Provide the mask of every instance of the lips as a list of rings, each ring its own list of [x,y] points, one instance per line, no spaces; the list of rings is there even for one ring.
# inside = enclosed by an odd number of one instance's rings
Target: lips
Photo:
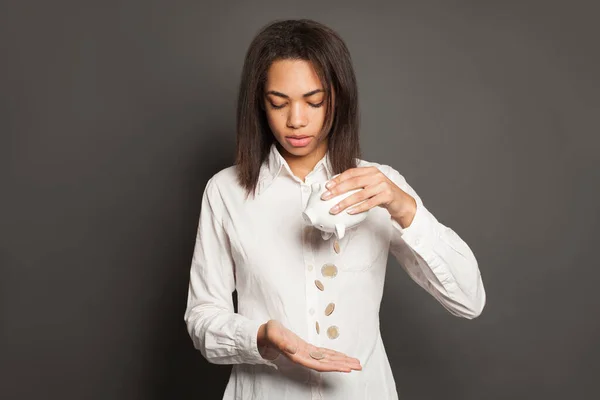
[[[287,141],[294,147],[304,147],[308,145],[312,139],[312,137],[310,136],[286,136]]]

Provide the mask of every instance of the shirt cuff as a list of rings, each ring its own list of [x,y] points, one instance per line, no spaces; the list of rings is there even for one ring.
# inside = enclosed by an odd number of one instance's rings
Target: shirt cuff
[[[434,216],[426,209],[422,203],[417,202],[417,206],[414,218],[409,226],[404,228],[395,220],[391,218],[393,227],[399,232],[403,240],[412,248],[422,255],[426,254],[432,251],[435,242],[438,238],[438,234],[435,228],[437,222]]]
[[[242,321],[238,327],[235,335],[236,347],[240,350],[240,354],[243,362],[249,364],[265,364],[277,369],[277,367],[272,361],[276,359],[270,360],[263,358],[258,349],[257,338],[258,330],[263,323],[247,319],[249,320]]]

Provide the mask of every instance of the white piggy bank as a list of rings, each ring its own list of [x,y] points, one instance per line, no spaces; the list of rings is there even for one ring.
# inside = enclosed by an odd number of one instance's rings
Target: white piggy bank
[[[321,231],[322,238],[327,240],[335,233],[338,239],[342,239],[345,235],[346,229],[356,226],[366,218],[368,211],[355,214],[347,214],[348,208],[341,212],[334,215],[329,212],[330,209],[345,198],[363,189],[353,190],[327,200],[322,200],[321,197],[326,190],[325,183],[314,183],[311,185],[312,191],[302,215],[307,224],[311,225]]]

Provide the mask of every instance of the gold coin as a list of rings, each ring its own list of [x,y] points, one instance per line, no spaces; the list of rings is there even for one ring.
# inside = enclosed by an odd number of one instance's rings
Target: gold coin
[[[322,266],[321,271],[322,275],[325,277],[332,278],[336,276],[338,272],[338,268],[333,264],[326,264]]]
[[[335,304],[333,303],[329,303],[326,308],[325,311],[325,315],[328,316],[332,314],[335,308]]]
[[[333,247],[335,252],[338,254],[339,254],[341,250],[340,247],[339,241],[336,238],[333,243]]]
[[[339,335],[339,330],[337,326],[330,326],[327,330],[327,334],[330,339],[336,339]]]
[[[317,334],[320,334],[320,327],[318,321],[316,321],[316,330]]]
[[[315,280],[315,284],[318,289],[322,291],[324,291],[324,286],[322,282],[318,280]]]
[[[326,356],[321,352],[317,351],[313,351],[308,354],[314,359],[319,360],[320,360],[324,358]]]

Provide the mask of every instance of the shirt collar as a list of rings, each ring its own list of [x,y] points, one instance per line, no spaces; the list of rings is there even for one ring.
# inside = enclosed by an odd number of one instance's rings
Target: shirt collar
[[[284,170],[291,176],[294,176],[287,162],[280,153],[276,145],[277,142],[274,142],[271,147],[267,158],[261,167],[257,191],[258,195],[268,188],[274,179],[278,177],[280,173]],[[333,174],[328,153],[326,153],[317,163],[313,169],[309,174],[317,171],[323,167],[328,180],[332,178]]]

